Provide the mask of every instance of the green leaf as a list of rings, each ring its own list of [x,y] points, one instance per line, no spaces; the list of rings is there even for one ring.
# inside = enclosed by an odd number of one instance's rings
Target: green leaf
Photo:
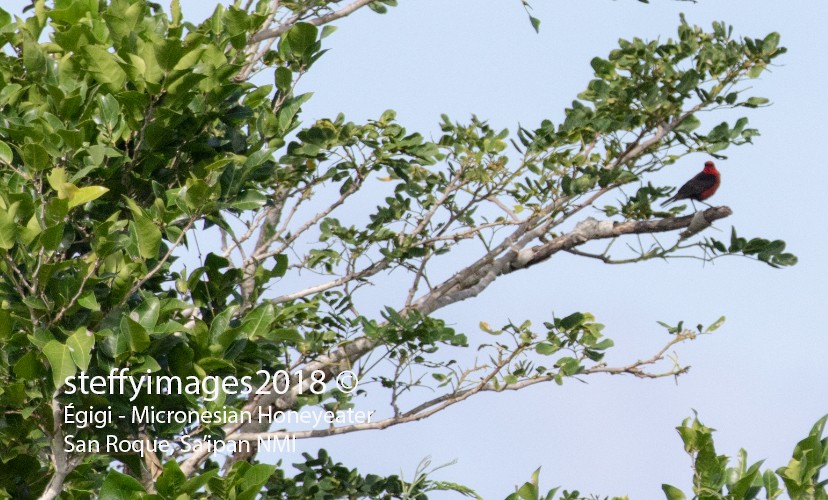
[[[0,141],[0,162],[10,165],[13,159],[13,154],[12,150],[9,145],[2,141]]]
[[[47,66],[47,59],[40,44],[31,40],[28,36],[24,38],[23,47],[23,62],[27,72],[33,75],[41,76],[45,73]]]
[[[54,384],[57,389],[65,383],[66,378],[74,375],[76,371],[76,366],[71,357],[71,351],[67,346],[55,340],[51,340],[45,344],[42,350],[48,361],[52,369],[52,375]]]
[[[211,372],[223,370],[229,370],[231,371],[236,369],[236,366],[232,363],[223,359],[212,357],[201,358],[197,363],[197,366],[201,367],[205,372]]]
[[[668,500],[685,500],[686,498],[685,494],[679,489],[675,487],[668,484],[662,484],[662,490],[664,491],[665,495]]]
[[[293,80],[293,74],[287,67],[281,66],[276,68],[274,76],[277,89],[284,94],[288,93],[291,87]]]
[[[261,464],[256,464],[251,467],[244,474],[242,479],[241,486],[244,490],[255,487],[261,488],[275,471],[276,469],[275,465]]]
[[[767,55],[773,54],[776,50],[778,46],[780,39],[780,34],[776,32],[773,32],[766,36],[762,43],[762,52]]]
[[[760,76],[762,72],[766,69],[766,65],[762,63],[761,63],[751,67],[748,71],[748,76],[751,78],[756,78]]]
[[[74,24],[84,17],[88,14],[98,14],[97,2],[92,2],[88,0],[82,1],[76,1],[66,2],[56,1],[54,9],[50,10],[49,15],[53,20],[69,24]]]
[[[788,253],[784,253],[773,256],[772,263],[778,266],[783,266],[781,267],[797,265],[798,259],[794,254]]]
[[[170,5],[172,26],[176,26],[180,25],[182,17],[181,9],[179,0],[172,0]]]
[[[750,97],[743,103],[745,107],[750,107],[754,108],[760,106],[768,104],[770,101],[769,99],[761,97]]]
[[[87,309],[94,311],[100,311],[100,306],[96,299],[94,292],[90,291],[82,295],[78,300],[78,304]]]
[[[22,152],[23,164],[34,171],[44,170],[51,165],[51,158],[44,147],[39,144],[28,143],[24,146]]]
[[[539,498],[539,493],[538,486],[530,482],[526,482],[518,489],[516,493],[518,497],[523,500],[535,500]]]
[[[156,327],[160,314],[160,300],[154,296],[148,296],[145,300],[135,311],[138,323],[146,329],[151,330]]]
[[[614,346],[614,341],[611,339],[606,338],[597,343],[592,346],[591,347],[592,350],[605,350],[610,348]]]
[[[611,62],[603,59],[599,57],[594,57],[591,62],[591,65],[595,72],[596,76],[601,77],[607,77],[615,73],[615,65]]]
[[[241,9],[233,7],[228,10],[225,14],[225,31],[233,37],[244,34],[251,27],[250,17],[248,13]]]
[[[767,498],[775,498],[776,495],[782,491],[779,488],[779,482],[777,477],[775,473],[770,470],[766,470],[762,476],[762,483],[766,490]]]
[[[123,90],[127,78],[127,74],[117,61],[116,56],[101,46],[93,45],[86,45],[81,50],[88,70],[97,81],[102,84],[111,92],[118,92]]]
[[[266,303],[255,308],[245,318],[241,326],[241,330],[248,338],[252,339],[264,335],[275,318],[274,306],[270,303]]]
[[[674,131],[679,132],[690,132],[698,128],[701,124],[700,120],[694,115],[690,115],[682,121],[679,125],[674,128]]]
[[[550,355],[558,352],[558,348],[551,344],[542,342],[542,343],[537,344],[536,348],[536,352],[541,355]]]
[[[270,274],[274,277],[284,277],[287,271],[289,260],[287,255],[283,254],[275,255],[276,264]]]
[[[204,49],[197,48],[184,53],[172,70],[188,71],[192,71],[199,62],[204,53]]]
[[[559,320],[559,326],[561,329],[568,330],[581,325],[587,320],[584,314],[579,312],[577,312]]]
[[[212,343],[217,343],[225,348],[236,338],[236,332],[230,331],[227,336],[223,335],[227,330],[239,307],[231,306],[226,309],[214,317],[209,329],[210,337]]]
[[[11,336],[12,330],[13,332],[12,325],[11,312],[8,310],[0,309],[0,341],[4,340]]]
[[[68,206],[70,209],[76,206],[82,205],[98,198],[110,190],[109,189],[101,186],[87,186],[89,187],[84,187],[72,192],[69,196]]]
[[[383,14],[387,13],[387,8],[378,1],[375,1],[368,4],[369,9],[379,14]]]
[[[277,342],[302,343],[305,339],[296,329],[282,328],[277,328],[265,332],[262,336],[267,339]]]
[[[145,328],[139,323],[128,317],[123,316],[120,325],[122,333],[126,335],[128,339],[130,348],[133,352],[141,352],[147,349],[150,344],[150,338]]]
[[[98,95],[98,105],[99,113],[98,115],[102,124],[110,131],[116,128],[117,125],[120,118],[120,106],[117,100],[110,94],[105,94],[103,95]]]
[[[278,123],[279,127],[283,132],[287,132],[295,126],[294,118],[299,111],[302,105],[312,97],[313,93],[306,93],[285,100],[282,106],[277,113]]]
[[[1,8],[0,9],[0,28],[3,28],[10,24],[11,24],[12,19],[10,14],[6,11]]]
[[[128,330],[123,330],[119,329],[115,334],[108,337],[105,341],[109,346],[114,357],[119,359],[130,353],[130,336]]]
[[[174,39],[167,39],[162,43],[153,47],[154,51],[154,55],[160,69],[167,73],[173,70],[173,69],[181,58],[183,51],[180,40]]]
[[[193,181],[188,181],[186,188],[181,190],[179,194],[183,194],[186,207],[193,211],[199,211],[210,201],[211,187],[201,179]]]
[[[164,469],[162,474],[157,480],[155,485],[158,493],[168,498],[174,498],[178,496],[187,480],[186,476],[182,472],[177,462],[173,459],[164,464]]]
[[[231,206],[237,210],[254,210],[264,206],[267,201],[267,197],[258,191],[248,191],[236,199],[231,205]]]
[[[758,466],[761,464],[755,464],[751,468],[751,470],[747,472],[729,488],[729,492],[732,497],[738,499],[751,498],[747,496],[748,492],[753,486],[754,482],[758,479],[759,475]],[[744,453],[744,450],[740,451]]]
[[[89,331],[84,327],[79,327],[67,340],[66,344],[69,350],[73,363],[82,371],[87,371],[91,360],[91,351],[95,342],[95,338],[93,333]]]
[[[20,205],[20,201],[16,201],[9,206],[6,210],[0,208],[0,249],[8,250],[14,247],[16,241],[17,227],[15,220],[16,213]]]
[[[182,493],[188,493],[194,496],[195,492],[202,488],[209,480],[218,475],[219,471],[219,468],[215,468],[205,472],[194,476],[187,481],[180,489]]]
[[[35,351],[30,351],[20,358],[13,366],[13,371],[16,376],[26,380],[36,380],[42,377],[43,367],[42,363],[37,359],[37,355]]]
[[[65,169],[61,167],[55,167],[46,176],[49,186],[58,194],[60,198],[66,198],[64,185],[67,183]]]
[[[321,40],[322,39],[327,37],[336,31],[337,27],[332,25],[325,25],[322,29],[322,31],[320,35]]]
[[[299,57],[301,56],[316,43],[318,30],[315,26],[308,23],[298,22],[292,27],[288,31],[285,36],[285,41],[287,42],[288,56]]]
[[[532,26],[536,33],[539,33],[539,31],[541,23],[540,19],[537,18],[533,16],[529,16],[529,19]]]
[[[134,363],[131,368],[132,368],[131,373],[141,374],[148,373],[152,373],[157,372],[161,370],[161,366],[153,357],[144,355],[146,356],[136,356],[137,362]]]
[[[130,500],[136,497],[135,493],[144,493],[146,492],[142,485],[135,479],[130,476],[123,474],[113,470],[110,470],[104,481],[99,494],[99,499],[112,500]]]
[[[705,333],[710,333],[716,330],[723,325],[726,319],[726,316],[722,316],[712,324],[705,329]]]
[[[146,259],[152,258],[156,258],[157,256],[161,241],[161,231],[137,204],[132,200],[127,198],[128,205],[133,215],[133,222],[140,256]]]

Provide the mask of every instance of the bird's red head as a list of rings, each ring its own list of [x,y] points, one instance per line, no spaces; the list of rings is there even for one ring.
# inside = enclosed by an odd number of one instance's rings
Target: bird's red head
[[[706,161],[704,167],[704,171],[706,172],[713,173],[717,171],[715,165],[713,161]]]

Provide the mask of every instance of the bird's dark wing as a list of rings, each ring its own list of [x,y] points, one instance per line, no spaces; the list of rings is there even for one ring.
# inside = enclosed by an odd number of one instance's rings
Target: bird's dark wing
[[[679,190],[675,196],[676,199],[683,199],[696,197],[716,184],[717,178],[715,175],[701,172],[684,184]]]

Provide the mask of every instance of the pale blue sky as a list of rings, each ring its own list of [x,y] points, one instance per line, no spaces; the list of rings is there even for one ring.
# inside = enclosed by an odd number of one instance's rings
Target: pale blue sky
[[[400,124],[427,135],[437,135],[440,113],[465,121],[472,112],[498,127],[535,126],[546,117],[558,122],[563,110],[591,79],[590,59],[615,49],[618,37],[666,38],[674,35],[680,12],[692,23],[708,27],[714,19],[732,23],[737,34],[759,37],[776,30],[789,50],[777,67],[752,84],[756,95],[770,98],[774,106],[749,112],[750,123],[762,132],[753,145],[729,150],[729,160],[718,162],[724,181],[713,202],[732,207],[735,215],[717,224],[726,240],[732,224],[744,235],[784,239],[801,260],[793,269],[778,270],[740,258],[720,259],[712,265],[686,260],[612,267],[562,254],[531,271],[502,278],[479,298],[441,310],[440,315],[475,338],[481,319],[497,326],[508,319],[545,321],[555,312],[591,311],[618,345],[607,361],[620,365],[654,353],[666,339],[656,320],[710,323],[724,313],[729,321],[715,334],[679,348],[680,360],[694,367],[675,384],[673,380],[643,381],[627,377],[591,377],[588,384],[543,385],[515,393],[480,396],[423,422],[388,429],[301,442],[303,449],[327,448],[335,459],[366,473],[406,473],[409,479],[419,459],[431,454],[436,465],[457,458],[458,463],[434,476],[473,487],[486,498],[502,498],[540,466],[543,489],[558,486],[603,495],[629,495],[634,499],[663,498],[660,486],[664,481],[688,490],[691,477],[689,460],[674,429],[694,408],[716,432],[717,451],[733,456],[744,446],[752,460],[764,459],[774,469],[788,462],[793,446],[828,409],[828,334],[825,330],[828,266],[823,206],[828,177],[823,149],[827,107],[825,98],[828,3],[749,0],[682,2],[655,0],[648,6],[632,0],[533,0],[534,14],[542,20],[541,34],[533,33],[518,0],[403,0],[384,17],[366,10],[336,23],[340,29],[323,42],[330,50],[302,81],[300,91],[316,92],[304,110],[305,123],[342,112],[353,121],[375,118],[386,108],[397,109]],[[688,158],[659,175],[658,180],[679,184],[699,170],[705,157]],[[216,1],[182,0],[185,18],[201,21]],[[723,119],[712,115],[705,128]]]

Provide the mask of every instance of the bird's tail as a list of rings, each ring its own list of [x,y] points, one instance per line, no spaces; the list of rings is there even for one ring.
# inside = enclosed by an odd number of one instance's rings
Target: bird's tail
[[[660,206],[664,207],[665,206],[675,201],[676,201],[676,199],[674,195],[663,202],[662,202]]]

